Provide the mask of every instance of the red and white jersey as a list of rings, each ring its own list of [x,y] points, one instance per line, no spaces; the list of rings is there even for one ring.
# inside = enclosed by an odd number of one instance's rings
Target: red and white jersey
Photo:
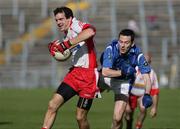
[[[80,42],[76,47],[71,50],[72,52],[72,65],[75,67],[92,68],[96,68],[97,66],[96,57],[96,53],[94,45],[93,37],[92,37],[87,40]],[[65,39],[71,39],[75,37],[85,29],[86,29],[93,26],[89,25],[91,24],[85,23],[84,23],[80,21],[73,17],[72,22],[66,34],[66,35]],[[95,32],[95,29],[94,30]]]
[[[138,96],[142,96],[145,92],[145,85],[144,80],[139,70],[137,68],[136,79],[134,85],[131,90],[131,93],[134,95]],[[150,73],[151,85],[151,89],[150,93],[152,96],[158,94],[159,92],[159,86],[157,76],[154,70],[152,68]]]

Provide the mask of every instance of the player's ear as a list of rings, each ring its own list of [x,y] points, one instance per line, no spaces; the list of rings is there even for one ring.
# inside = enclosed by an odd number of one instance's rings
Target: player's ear
[[[71,23],[72,19],[72,18],[73,17],[70,17],[65,20]]]
[[[71,21],[72,21],[72,17],[69,17],[68,20]]]
[[[134,41],[131,45],[132,48],[135,44]]]

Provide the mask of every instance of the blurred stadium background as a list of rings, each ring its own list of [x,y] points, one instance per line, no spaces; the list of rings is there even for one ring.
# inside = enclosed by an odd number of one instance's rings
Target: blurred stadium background
[[[97,0],[53,0],[1,0],[0,3],[0,87],[20,87],[24,88],[39,87],[56,87],[58,83],[63,77],[65,72],[67,72],[67,65],[69,68],[69,61],[65,62],[58,62],[51,58],[46,45],[55,38],[61,39],[63,35],[58,33],[52,14],[52,10],[58,6],[66,5],[72,8],[78,18],[91,23],[97,28],[96,43],[98,57],[107,44],[111,39],[116,38],[120,30],[124,28],[127,28],[130,20],[136,21],[139,31],[135,42],[142,47],[144,52],[150,52],[152,55],[152,65],[158,74],[161,87],[168,87],[173,88],[177,87],[180,82],[179,77],[179,71],[178,66],[180,62],[179,58],[180,52],[180,38],[179,40],[180,19],[178,15],[180,14],[180,0]]]

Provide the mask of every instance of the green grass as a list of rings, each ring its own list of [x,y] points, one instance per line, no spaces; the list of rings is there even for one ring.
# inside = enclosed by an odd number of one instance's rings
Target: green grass
[[[48,102],[52,95],[54,90],[52,89],[22,89],[24,90],[16,89],[0,89],[0,129],[40,129],[42,125],[44,115],[46,111]],[[176,89],[172,90],[168,89],[161,89],[160,96],[159,106],[158,111],[158,116],[152,119],[148,114],[147,118],[144,124],[144,129],[180,129],[180,89]],[[89,121],[91,125],[91,129],[109,129],[111,124],[113,107],[114,102],[113,101],[113,96],[111,92],[109,93],[103,93],[103,99],[95,99],[92,107],[89,113]],[[75,112],[77,97],[73,97],[72,101],[67,102],[59,111],[53,129],[78,129],[78,127],[75,118]]]

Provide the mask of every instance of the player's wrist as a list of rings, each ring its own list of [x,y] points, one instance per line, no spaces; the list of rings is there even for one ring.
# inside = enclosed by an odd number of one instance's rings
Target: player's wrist
[[[69,49],[72,45],[71,41],[69,39],[64,41],[63,41],[61,45],[63,45],[64,50]]]
[[[116,70],[118,71],[118,75],[121,76],[122,76],[122,70]]]
[[[68,40],[69,45],[72,46],[73,45],[72,41]]]

